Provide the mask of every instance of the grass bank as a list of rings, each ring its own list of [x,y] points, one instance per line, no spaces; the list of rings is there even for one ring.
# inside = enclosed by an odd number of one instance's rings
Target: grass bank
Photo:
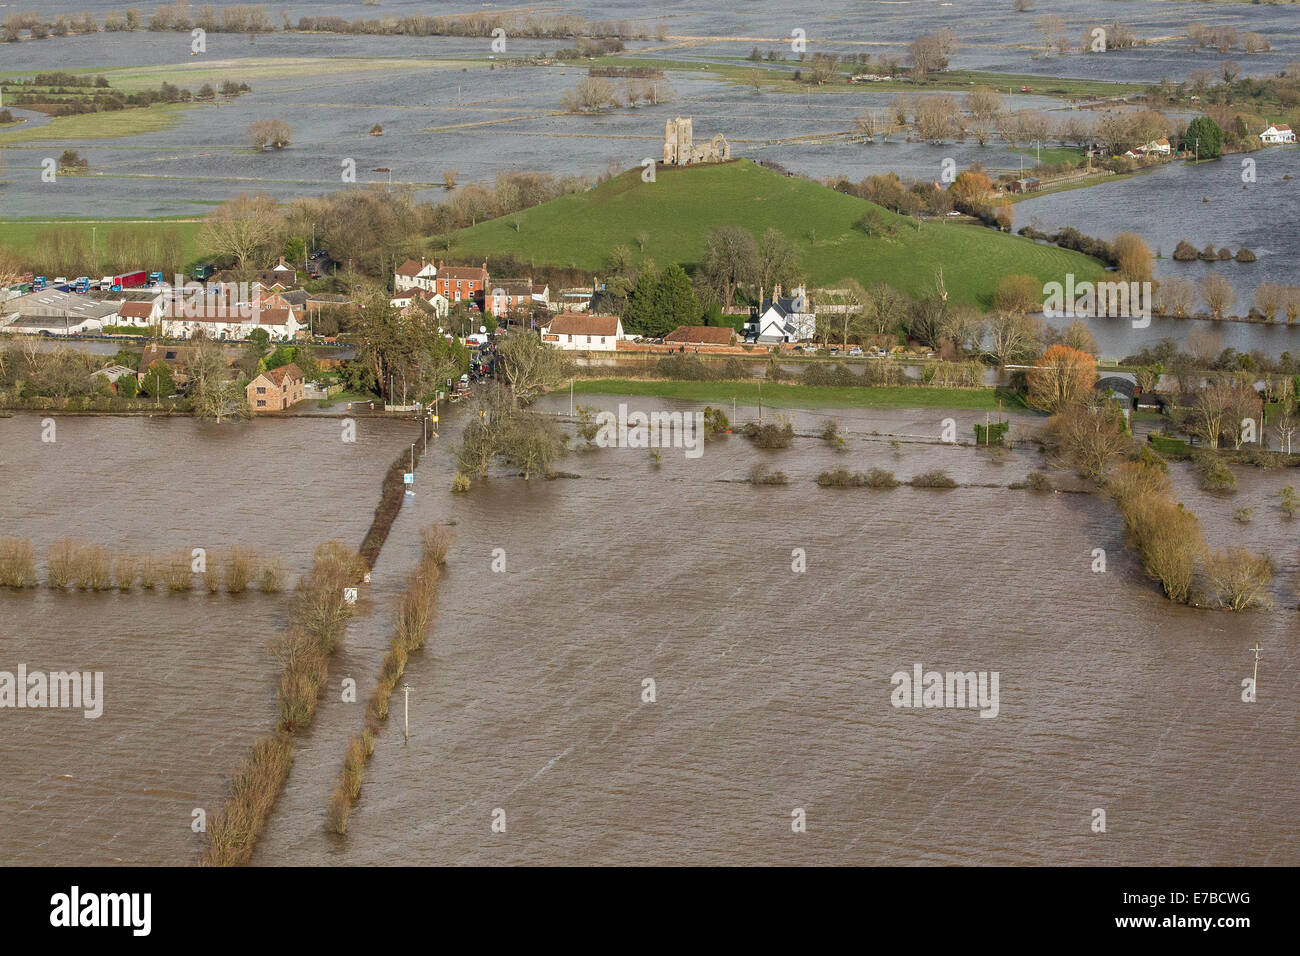
[[[843,407],[848,408],[946,409],[986,411],[1009,410],[1028,410],[1020,394],[1005,389],[985,388],[958,389],[927,386],[813,386],[772,383],[761,385],[761,396],[764,407],[821,408]],[[574,382],[573,393],[661,397],[716,404],[728,404],[734,399],[738,404],[757,405],[760,395],[760,383],[733,381],[712,382],[616,379],[585,379]]]

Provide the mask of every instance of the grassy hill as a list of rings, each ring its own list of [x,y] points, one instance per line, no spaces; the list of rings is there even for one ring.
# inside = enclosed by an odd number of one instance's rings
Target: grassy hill
[[[744,160],[696,167],[658,167],[656,182],[644,183],[637,168],[593,189],[455,232],[445,256],[474,261],[509,255],[527,263],[575,268],[599,274],[607,267],[609,249],[620,244],[637,250],[636,236],[643,230],[649,237],[643,253],[661,267],[675,261],[692,268],[715,226],[741,225],[759,236],[770,227],[777,228],[798,245],[803,267],[813,285],[830,286],[850,276],[866,284],[882,280],[914,296],[932,289],[936,269],[941,266],[951,299],[988,307],[1000,276],[1026,272],[1048,282],[1073,272],[1077,279],[1096,279],[1103,270],[1097,260],[978,226],[941,222],[919,223],[802,178],[785,176]],[[878,208],[883,226],[895,225],[895,234],[867,235],[855,225],[869,208]]]

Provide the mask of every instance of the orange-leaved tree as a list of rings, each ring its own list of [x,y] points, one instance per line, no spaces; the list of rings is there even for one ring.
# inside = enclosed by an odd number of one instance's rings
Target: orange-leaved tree
[[[1097,364],[1093,356],[1081,350],[1058,344],[1047,348],[1027,374],[1028,402],[1035,407],[1054,413],[1062,410],[1087,396],[1095,384]]]

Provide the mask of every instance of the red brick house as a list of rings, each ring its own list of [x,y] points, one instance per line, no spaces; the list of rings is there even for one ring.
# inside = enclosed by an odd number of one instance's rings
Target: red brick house
[[[482,309],[489,281],[489,276],[485,262],[479,267],[444,267],[440,260],[435,280],[435,291],[442,293],[451,304],[464,301],[475,303]]]
[[[305,396],[305,376],[294,362],[284,366],[261,373],[248,384],[246,391],[249,408],[253,413],[284,410],[303,400]]]

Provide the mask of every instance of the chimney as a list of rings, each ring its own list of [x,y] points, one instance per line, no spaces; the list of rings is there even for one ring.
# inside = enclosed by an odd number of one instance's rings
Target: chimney
[[[781,297],[782,287],[779,282],[774,285],[773,300],[774,302]]]

